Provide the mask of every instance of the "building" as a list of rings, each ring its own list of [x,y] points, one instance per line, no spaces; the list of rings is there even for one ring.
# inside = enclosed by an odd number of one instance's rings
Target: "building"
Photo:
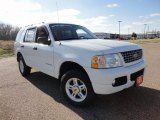
[[[108,33],[96,32],[97,33],[93,33],[100,39],[110,39],[110,34]]]
[[[97,33],[93,33],[100,39],[119,39],[119,34],[106,33],[102,32],[95,32]],[[145,34],[137,34],[137,39],[149,39],[160,38],[160,31],[156,32],[157,33],[153,32],[149,32],[144,35]],[[128,40],[132,39],[132,34],[121,34],[120,37],[121,40]]]
[[[95,32],[97,33],[93,33],[100,39],[117,39],[119,35],[117,34],[107,33],[99,32]]]

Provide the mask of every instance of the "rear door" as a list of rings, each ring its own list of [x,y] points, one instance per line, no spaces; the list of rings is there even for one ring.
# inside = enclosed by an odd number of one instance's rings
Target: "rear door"
[[[35,43],[36,45],[35,40],[36,32],[36,28],[29,28],[31,29],[27,29],[26,34],[24,40],[22,45],[21,43],[21,51],[25,61],[28,66],[32,67],[36,67],[36,64],[34,58],[35,53],[34,49]]]

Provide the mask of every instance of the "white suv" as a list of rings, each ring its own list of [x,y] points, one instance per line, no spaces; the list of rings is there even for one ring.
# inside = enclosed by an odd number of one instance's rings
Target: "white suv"
[[[17,60],[19,64],[19,69],[22,76],[26,76],[30,74],[31,68],[34,68],[43,72],[60,80],[61,82],[61,90],[62,94],[66,100],[70,103],[74,105],[80,106],[84,106],[93,101],[93,97],[97,94],[109,94],[117,92],[135,85],[136,86],[143,82],[143,77],[145,65],[145,61],[143,57],[143,52],[141,47],[135,44],[120,41],[112,40],[107,40],[99,39],[92,33],[89,30],[82,26],[70,24],[54,23],[43,23],[41,24],[33,25],[22,28],[19,32],[16,39],[15,46],[15,51],[17,56]]]

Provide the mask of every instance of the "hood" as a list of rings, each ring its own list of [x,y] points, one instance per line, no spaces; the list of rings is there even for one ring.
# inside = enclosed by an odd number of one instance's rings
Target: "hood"
[[[97,39],[85,39],[83,40],[75,40],[61,41],[62,45],[69,46],[67,47],[72,47],[76,49],[76,48],[79,49],[83,49],[91,51],[99,52],[103,52],[104,54],[109,53],[115,53],[127,51],[139,49],[141,49],[141,47],[139,45],[127,42],[114,40]]]

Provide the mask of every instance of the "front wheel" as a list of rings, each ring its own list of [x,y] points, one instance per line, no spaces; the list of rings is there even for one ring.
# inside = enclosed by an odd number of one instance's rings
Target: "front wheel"
[[[31,68],[25,64],[25,62],[22,56],[21,55],[18,59],[19,70],[23,77],[24,76],[25,77],[29,75],[31,70]]]
[[[86,74],[82,73],[84,72],[76,71],[72,71],[74,70],[70,71],[64,74],[62,77],[61,90],[64,97],[67,101],[73,105],[80,106],[85,106],[90,104],[93,100],[94,94],[92,86],[89,79]]]

